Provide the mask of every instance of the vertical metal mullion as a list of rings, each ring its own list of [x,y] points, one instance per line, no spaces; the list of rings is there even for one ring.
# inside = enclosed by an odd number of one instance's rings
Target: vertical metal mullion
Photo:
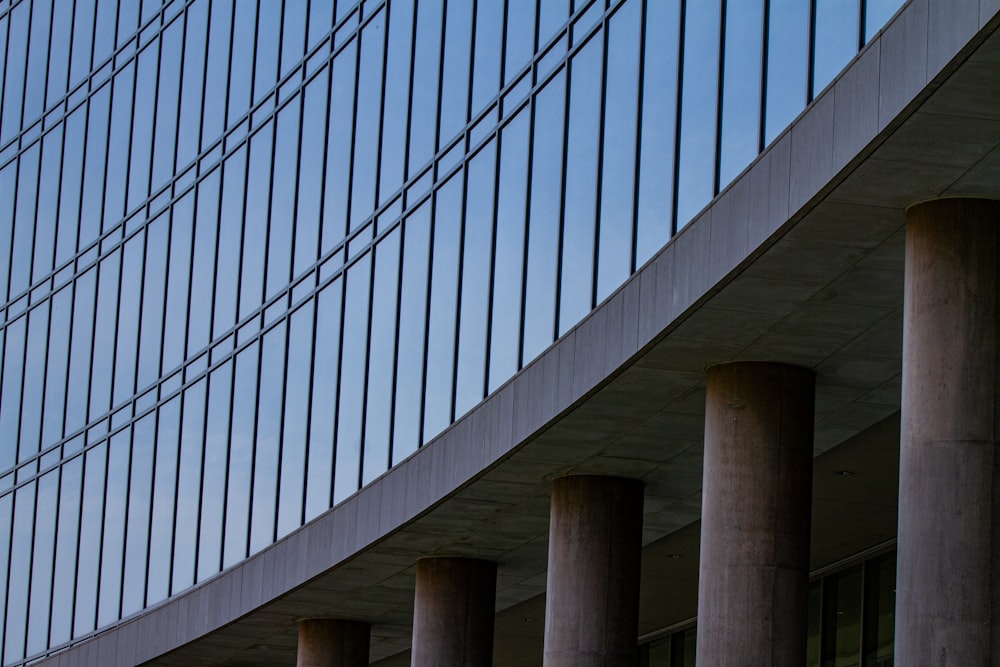
[[[810,0],[809,5],[809,21],[807,79],[806,102],[807,105],[812,102],[815,74],[815,65],[816,59],[815,55],[816,35],[816,0]]]
[[[519,305],[520,307],[518,329],[517,370],[521,369],[525,363],[524,354],[524,334],[526,319],[526,306],[531,214],[533,169],[534,161],[534,144],[537,98],[537,94],[529,93],[529,100],[527,109],[528,119],[528,131],[526,155],[524,220],[523,229],[521,284]],[[539,9],[537,1],[535,5],[533,28],[533,55],[529,66],[532,71],[529,76],[534,77],[534,54],[537,50],[537,46],[539,38]]]
[[[357,31],[350,41],[354,42],[352,46],[345,46],[344,51],[353,47],[355,55],[353,82],[351,130],[351,137],[348,157],[347,184],[345,192],[346,207],[343,233],[345,250],[345,262],[347,252],[348,240],[352,230],[353,196],[355,161],[355,155],[357,143],[358,96],[360,87],[360,63],[362,56],[361,44],[363,25]]]
[[[28,83],[28,73],[30,58],[30,50],[32,45],[31,36],[31,26],[34,15],[34,2],[28,5],[28,14],[25,56],[23,66],[23,76],[20,94],[21,104],[18,130],[20,149],[23,149],[23,133],[25,118],[25,101]],[[10,26],[8,22],[8,39],[9,41]],[[7,90],[5,80],[4,91]],[[95,4],[95,18],[97,12]]]
[[[866,43],[867,19],[867,0],[858,0],[858,35],[857,52],[860,52]]]
[[[176,558],[176,534],[178,518],[177,503],[179,496],[180,466],[182,450],[184,418],[187,408],[189,386],[181,393],[179,424],[179,435],[177,461],[177,480],[174,493],[173,539],[171,547],[168,590],[170,594],[174,594],[174,570]],[[197,238],[199,201],[204,180],[199,180],[192,190],[192,213],[193,221],[188,265],[193,268]],[[205,48],[202,62],[201,103],[202,107],[207,86],[207,60],[210,43],[211,0],[207,0],[205,28]],[[205,440],[203,436],[202,441],[202,467],[199,471],[199,492],[195,517],[194,575],[197,579],[198,545],[200,533],[202,494],[202,476]],[[189,270],[185,309],[187,316],[184,329],[184,352],[185,366],[182,376],[186,381],[188,352],[190,341],[190,317],[193,286]],[[203,122],[199,118],[197,152],[201,153],[204,131]],[[203,413],[203,423],[207,423],[208,378],[206,374],[205,384],[206,388],[205,409]],[[209,315],[209,330],[210,332],[214,313],[214,288],[210,301],[212,306]],[[200,163],[195,169],[196,174],[200,174]],[[220,193],[222,168],[220,166]],[[185,45],[186,41],[187,24],[185,25]],[[180,124],[180,112],[178,118],[178,128]],[[182,99],[183,87],[179,99]],[[182,69],[184,60],[182,55]]]
[[[374,299],[377,245],[373,242],[369,252],[371,256],[369,275],[369,286],[366,331],[365,358],[362,380],[362,397],[359,451],[358,482],[357,486],[358,490],[363,486],[367,425],[368,389],[371,357],[372,335],[374,324]],[[376,115],[377,121],[376,157],[381,155],[382,133],[382,117],[387,65],[388,35],[389,29],[388,20],[386,17],[382,37],[382,64],[381,68],[379,110]],[[380,162],[375,168],[374,202],[370,204],[378,211]],[[358,71],[360,75],[360,61],[363,53],[360,42],[363,36],[359,34]],[[373,238],[376,238],[375,229],[377,221],[374,217],[370,223],[373,229]]]
[[[601,207],[604,203],[604,145],[605,125],[608,115],[608,38],[609,34],[607,9],[601,20],[601,105],[598,110],[597,133],[597,166],[594,176],[594,236],[593,267],[590,274],[590,307],[587,312],[593,310],[597,305],[597,278],[600,272],[601,262]]]
[[[502,131],[499,127],[496,131],[496,144],[494,160],[494,176],[491,241],[489,269],[489,290],[487,298],[487,322],[485,330],[486,336],[485,367],[483,385],[483,397],[489,394],[489,380],[491,357],[496,264],[496,245],[499,223],[498,214],[500,191],[501,158],[503,142]],[[503,0],[503,17],[501,33],[500,64],[500,89],[502,90],[505,77],[505,69],[508,21],[508,0]],[[502,102],[497,101],[498,118]]]
[[[307,412],[304,455],[306,464],[302,495],[302,505],[300,515],[300,525],[305,523],[307,500],[308,500],[309,462],[311,451],[313,394],[315,387],[315,364],[312,363],[309,370]],[[317,225],[316,240],[316,256],[310,264],[315,264],[318,258],[322,255],[325,201],[329,150],[322,150],[321,185],[319,194],[318,211],[320,218]],[[332,85],[333,59],[326,66],[326,74],[318,74],[314,80],[326,75],[327,86],[323,127],[323,147],[328,146],[329,134]],[[310,344],[311,352],[310,358],[315,359],[316,342],[317,336],[320,298],[318,292],[313,295],[312,339]],[[317,284],[319,271],[318,267],[312,279],[314,288]],[[303,89],[303,99],[305,99],[305,89]]]
[[[647,0],[642,0],[640,7],[639,45],[636,100],[635,147],[635,156],[633,164],[633,174],[631,212],[631,235],[629,270],[630,275],[636,272],[639,217],[638,206],[640,187],[642,143],[643,109],[644,104],[646,39],[647,17]]]
[[[687,0],[680,0],[680,9],[678,39],[678,55],[674,142],[672,202],[671,223],[671,237],[677,234],[679,226],[678,216],[680,156],[680,138],[681,134],[684,91],[684,68],[685,56]]]
[[[726,57],[726,47],[727,0],[720,0],[719,11],[719,29],[718,68],[716,110],[715,148],[714,181],[712,193],[713,197],[719,193],[721,176],[722,137],[723,123],[724,85]]]
[[[556,272],[552,341],[556,340],[559,336],[559,329],[561,306],[561,300],[566,210],[568,149],[572,74],[574,69],[574,64],[571,58],[567,57],[565,68],[565,82],[563,86],[563,114],[561,152],[561,179],[557,243]]]
[[[223,560],[222,555],[225,542],[225,518],[228,506],[228,495],[230,448],[226,445],[223,464],[222,507],[222,524],[220,528],[220,543],[216,563],[216,571],[221,570]],[[225,97],[223,117],[224,130],[227,122],[231,100],[232,69],[235,20],[235,3],[231,8]],[[213,278],[216,285],[218,280],[218,264],[223,202],[222,191],[226,169],[233,168],[222,159],[219,169],[219,199],[216,218],[216,264]],[[200,500],[204,499],[205,468],[210,401],[211,371],[206,376],[205,416],[203,422],[204,433],[202,451]],[[236,358],[234,353],[231,359],[229,402],[227,424],[227,434],[231,420],[232,399],[235,376]],[[209,342],[209,347],[216,336],[215,320],[218,292],[213,289]],[[199,508],[199,528],[196,541],[196,555],[195,582],[198,578],[198,562],[200,558],[201,518],[202,505],[200,501]],[[242,262],[242,232],[241,230],[237,261],[240,269]],[[237,271],[236,300],[238,306],[241,271]],[[247,157],[244,167],[247,170],[249,163],[249,139],[246,146]],[[244,199],[245,195],[246,174],[244,174]],[[211,350],[205,353],[210,361]],[[206,47],[206,64],[207,60],[208,47]],[[211,10],[208,22],[211,23]]]
[[[760,91],[759,104],[758,143],[757,154],[762,153],[765,147],[766,136],[767,88],[769,58],[770,20],[770,0],[763,0],[761,64]]]

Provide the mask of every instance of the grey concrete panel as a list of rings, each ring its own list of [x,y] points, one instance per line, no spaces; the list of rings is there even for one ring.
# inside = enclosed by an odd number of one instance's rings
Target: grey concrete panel
[[[805,114],[791,127],[791,150],[789,192],[789,209],[795,212],[813,198],[834,174],[834,116],[836,87],[828,89],[812,103],[810,113]]]
[[[916,201],[938,197],[960,179],[967,172],[963,168],[943,165],[879,160],[874,158],[867,161],[850,174],[832,195],[834,201],[850,202],[902,208]]]
[[[855,159],[859,152],[875,138],[879,128],[879,110],[878,87],[871,84],[878,82],[881,40],[876,39],[869,43],[859,55],[854,63],[837,81],[834,87],[833,162],[834,168],[839,170]]]
[[[788,241],[829,244],[870,249],[881,245],[889,234],[903,228],[904,216],[901,208],[833,201],[828,199],[823,205],[811,211],[810,215],[789,231],[783,238]],[[900,252],[900,269],[902,268]]]
[[[667,324],[674,320],[677,314],[674,293],[676,279],[675,271],[679,262],[687,261],[683,256],[678,254],[676,249],[677,243],[670,243],[658,256],[656,263],[656,277],[654,297],[653,325],[656,330],[656,334],[660,333]]]
[[[980,26],[980,20],[978,2],[955,2],[951,0],[930,0],[928,10],[928,23],[934,28],[928,31],[927,58],[927,80],[932,79],[977,32]]]
[[[593,388],[604,376],[605,359],[606,351],[604,343],[606,334],[608,317],[605,311],[599,310],[593,312],[576,327],[574,341],[575,345],[573,371],[573,395],[579,397]]]
[[[697,218],[688,224],[673,240],[675,264],[672,276],[673,297],[671,313],[676,315],[690,308],[699,297],[703,296],[712,283],[710,279],[711,271],[710,261],[711,245],[711,219],[712,209],[708,208]]]
[[[776,228],[784,223],[795,212],[789,208],[791,149],[791,130],[787,130],[768,148],[770,169],[769,178],[769,194],[768,215],[770,224]]]
[[[637,273],[639,289],[637,346],[641,347],[647,344],[661,331],[656,325],[657,272],[659,267],[660,256],[659,255]],[[667,247],[672,251],[673,245]]]
[[[713,205],[710,234],[710,263],[712,276],[725,276],[746,258],[748,252],[749,180],[744,178],[736,181],[723,193]]]
[[[748,193],[747,212],[747,240],[748,248],[756,248],[769,238],[776,228],[776,218],[770,215],[770,162],[772,158],[770,149],[756,159],[744,178],[747,182]]]
[[[913,99],[924,86],[927,80],[927,54],[928,0],[914,0],[896,15],[880,36],[879,118],[879,130],[884,129]]]

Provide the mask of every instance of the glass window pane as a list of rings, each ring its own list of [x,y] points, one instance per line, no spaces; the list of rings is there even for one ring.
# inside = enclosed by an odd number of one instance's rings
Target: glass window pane
[[[438,77],[441,53],[442,3],[422,2],[417,5],[416,43],[414,49],[414,64],[411,109],[411,121],[408,177],[412,177],[434,154],[436,145],[436,133],[438,101]]]
[[[200,536],[198,544],[196,581],[201,581],[218,572],[221,565],[221,549],[223,525],[223,506],[225,502],[226,480],[230,439],[229,427],[230,421],[230,404],[232,384],[232,362],[228,361],[209,375],[208,402],[202,470],[202,493],[200,519]]]
[[[256,441],[254,451],[253,478],[253,490],[251,514],[250,553],[255,553],[274,541],[278,490],[277,482],[281,457],[281,446],[283,395],[285,386],[286,344],[286,328],[283,322],[264,335],[261,351]]]
[[[393,437],[393,465],[416,450],[420,443],[420,411],[423,404],[422,396],[427,284],[429,273],[430,232],[429,206],[426,202],[404,221],[403,259],[397,352],[398,358]]]
[[[68,80],[73,12],[66,10],[54,12],[52,17],[51,38],[49,49],[49,67],[46,97],[46,107],[50,107],[68,91]]]
[[[436,195],[433,231],[433,264],[430,278],[431,288],[427,348],[427,365],[424,421],[422,439],[426,443],[451,423],[452,389],[457,310],[460,227],[462,214],[463,173],[459,172],[440,188]]]
[[[104,221],[102,227],[106,232],[125,217],[126,197],[126,187],[128,183],[128,165],[135,78],[135,62],[131,61],[126,66],[116,73],[112,81],[112,101],[110,131],[108,142],[109,151],[106,168],[107,185],[104,203]]]
[[[679,31],[679,0],[663,0],[647,3],[646,12],[642,117],[636,237],[636,265],[640,266],[665,244],[671,233],[674,174],[674,157],[678,85]]]
[[[194,222],[194,246],[191,270],[190,306],[188,312],[188,331],[187,356],[201,349],[209,343],[213,318],[212,309],[212,300],[215,289],[216,239],[219,223],[219,195],[220,169],[216,169],[199,184],[197,193],[196,216]]]
[[[637,2],[623,5],[608,24],[607,73],[605,99],[603,163],[602,167],[600,229],[597,280],[597,302],[602,301],[623,283],[632,270],[634,194],[638,93],[638,73],[641,7]]]
[[[131,460],[130,428],[112,436],[107,461],[107,477],[105,489],[103,520],[101,527],[102,542],[98,604],[97,627],[102,627],[120,618],[121,592],[125,530],[129,497],[129,471]]]
[[[362,485],[366,484],[386,471],[389,466],[392,385],[393,377],[397,295],[400,265],[400,231],[397,227],[376,246],[373,285],[372,323],[369,350],[366,416],[364,443]]]
[[[31,15],[31,29],[24,94],[24,105],[23,116],[26,125],[40,116],[44,110],[46,78],[49,56],[49,43],[53,5],[46,2],[32,2]]]
[[[150,516],[156,443],[156,428],[155,413],[149,413],[132,426],[131,467],[128,484],[127,517],[121,615],[127,616],[141,610],[145,605],[146,579],[148,553],[147,548],[150,537]]]
[[[283,8],[282,25],[280,76],[284,76],[303,58],[306,34],[306,13],[309,2],[284,2]]]
[[[476,5],[475,39],[475,48],[473,74],[472,113],[474,117],[487,102],[496,96],[499,88],[502,46],[503,10],[503,2],[481,2]]]
[[[80,210],[79,206],[82,183],[82,172],[84,156],[86,117],[87,108],[85,104],[66,117],[62,166],[60,185],[59,213],[55,262],[58,267],[76,252]],[[6,285],[6,275],[0,278],[0,295]],[[4,188],[4,171],[0,173],[0,188]],[[5,172],[13,172],[10,167]]]
[[[299,276],[318,259],[320,221],[320,199],[322,191],[323,173],[326,157],[325,152],[327,125],[328,75],[322,72],[305,88],[302,127],[299,162],[299,174],[295,231],[293,276]]]
[[[205,435],[206,380],[200,380],[185,391],[183,395],[179,467],[177,482],[177,503],[173,549],[173,570],[171,588],[173,594],[185,589],[195,583],[196,546],[200,500],[202,454]]]
[[[232,401],[231,435],[227,443],[220,443],[220,447],[228,446],[228,475],[226,479],[225,531],[223,561],[223,569],[245,558],[248,552],[251,483],[254,450],[255,418],[257,406],[258,368],[260,349],[259,343],[255,342],[236,356]]]
[[[22,317],[7,326],[4,343],[3,366],[3,378],[5,378],[0,395],[0,470],[5,470],[13,466],[17,460],[17,447],[20,422],[20,408],[22,397],[22,383],[25,354],[26,317]]]
[[[524,110],[501,132],[499,182],[497,195],[496,242],[494,253],[494,271],[492,287],[492,306],[488,392],[492,392],[513,375],[518,369],[520,350],[521,311],[527,180],[528,136],[528,113]]]
[[[315,349],[313,361],[313,380],[311,404],[311,414],[306,495],[306,521],[331,507],[333,465],[334,417],[337,400],[337,373],[339,365],[339,343],[343,293],[343,282],[339,277],[320,292],[316,298]]]
[[[73,632],[79,636],[96,628],[97,583],[100,572],[100,540],[103,511],[105,477],[107,466],[107,442],[102,442],[86,452],[84,466],[83,501],[81,515],[79,553],[76,574],[76,600]]]
[[[160,42],[156,41],[152,43],[139,54],[136,69],[135,97],[131,140],[130,145],[130,164],[126,211],[132,211],[146,199],[150,191],[151,167],[150,163],[154,137],[154,124],[156,92],[158,84],[158,66]]]
[[[34,655],[48,647],[48,629],[53,577],[56,520],[57,514],[60,470],[56,469],[38,478],[35,514],[34,543],[32,547],[33,559],[30,577],[31,585],[27,639],[27,655]],[[55,606],[60,606],[57,599]]]
[[[726,187],[758,154],[758,141],[760,125],[761,74],[763,16],[763,2],[726,3],[724,86],[722,109],[722,121],[720,159],[720,187]]]
[[[559,335],[563,334],[589,312],[593,304],[593,288],[597,168],[602,76],[602,57],[603,43],[599,35],[574,56],[570,64],[570,91],[568,136],[566,150],[565,202],[559,321]]]
[[[816,0],[813,86],[812,95],[816,95],[831,82],[858,51],[859,13],[859,0]]]
[[[18,460],[22,461],[39,452],[44,384],[46,365],[47,340],[49,312],[49,302],[45,302],[39,306],[29,311],[27,337],[25,353],[21,409],[22,414],[18,442]]]
[[[177,487],[177,470],[180,423],[180,398],[175,398],[159,408],[156,426],[155,465],[153,483],[152,507],[150,516],[151,522],[149,530],[149,557],[145,604],[152,604],[166,598],[170,591],[170,572],[173,538],[175,494]],[[192,514],[183,517],[186,522]]]
[[[535,0],[507,0],[507,40],[505,52],[504,79],[504,85],[513,80],[513,76],[523,68],[530,60],[534,50]]]
[[[63,129],[61,125],[45,135],[42,141],[42,158],[39,184],[35,230],[33,267],[32,268],[32,283],[36,283],[53,269],[54,246],[56,231],[57,211],[63,137]]]
[[[767,73],[765,108],[765,145],[769,144],[804,108],[806,103],[809,30],[809,4],[798,0],[771,0],[769,6]]]
[[[190,163],[198,153],[203,113],[208,111],[207,107],[203,109],[202,99],[207,62],[206,57],[208,46],[208,20],[209,3],[201,2],[190,5],[187,9],[185,27],[186,35],[185,39],[180,83],[181,87],[177,141],[177,164],[180,168]],[[215,95],[215,91],[207,91],[203,93],[210,98]],[[212,63],[212,67],[218,67],[220,63]],[[225,60],[220,64],[225,67]]]
[[[76,580],[77,547],[83,484],[83,456],[79,456],[62,465],[59,499],[53,590],[60,591],[57,603],[52,606],[50,642],[53,647],[71,639],[71,626],[73,613],[72,604],[73,591]]]
[[[70,366],[66,408],[66,432],[70,432],[84,425],[87,420],[87,399],[91,374],[91,347],[95,306],[95,293],[97,269],[91,269],[77,279],[73,287],[74,300],[73,319],[73,328],[70,347]],[[8,339],[12,329],[8,328]],[[2,422],[2,413],[0,413],[0,422]]]
[[[381,13],[365,26],[361,36],[357,99],[356,124],[354,135],[354,151],[350,227],[352,231],[360,226],[362,222],[370,218],[375,204],[379,138],[385,33],[385,13]]]
[[[151,183],[153,192],[170,180],[174,172],[174,161],[178,137],[177,128],[180,85],[181,52],[184,34],[184,19],[177,19],[165,29],[161,37],[160,72],[164,75],[159,77],[156,94],[155,127]]]
[[[261,305],[263,300],[266,243],[268,236],[267,229],[274,135],[274,123],[270,123],[251,138],[249,155],[245,209],[243,216],[242,258],[241,267],[239,312],[238,320],[242,320]]]
[[[164,320],[164,312],[167,265],[167,253],[170,243],[170,213],[165,212],[147,226],[140,329],[137,379],[136,384],[139,389],[149,386],[160,376],[160,366],[162,331]]]
[[[892,552],[866,563],[865,599],[864,666],[887,667],[893,664],[896,594],[896,553]]]
[[[4,79],[3,102],[0,111],[0,142],[6,143],[20,131],[26,67],[31,3],[22,2],[10,10],[7,18],[8,26],[6,60],[6,73]]]
[[[232,42],[230,62],[231,66],[229,82],[228,114],[226,126],[230,127],[245,113],[251,102],[251,90],[254,59],[254,41],[256,30],[257,3],[233,2]],[[275,23],[265,20],[265,24]]]
[[[715,195],[715,162],[718,101],[720,2],[707,2],[689,3],[686,9],[684,32],[683,82],[682,86],[676,222],[678,228],[687,224]]]
[[[329,124],[321,254],[324,254],[344,239],[347,229],[351,151],[353,131],[354,103],[357,69],[357,49],[355,40],[335,58],[331,72],[332,80],[329,102]]]
[[[309,395],[312,371],[314,302],[310,301],[293,313],[289,322],[287,371],[284,422],[282,437],[280,491],[277,495],[278,508],[277,535],[279,539],[302,524],[306,466],[306,446],[310,420],[309,407]]]
[[[42,427],[42,446],[47,447],[63,436],[63,426],[64,408],[66,397],[67,379],[70,343],[72,294],[72,289],[67,286],[51,297],[51,318],[45,387],[45,394]]]
[[[214,318],[212,330],[215,337],[234,326],[236,313],[236,301],[239,271],[239,257],[242,227],[244,197],[243,196],[246,173],[246,149],[244,145],[227,159],[223,165],[222,178],[223,183],[218,223],[218,238],[214,285],[215,293]]]
[[[122,252],[118,249],[100,261],[98,274],[99,284],[94,335],[94,352],[90,385],[91,399],[91,409],[89,415],[91,419],[109,410],[112,403],[111,392],[114,366],[116,321],[119,317],[118,300],[120,289],[125,289],[127,295],[137,296],[131,285],[141,280],[141,274],[135,274],[141,264],[141,236],[138,243],[130,242],[126,247],[129,257],[128,267],[130,272],[126,281],[129,285],[123,287],[121,279]],[[128,324],[122,327],[123,335],[133,346],[135,341],[135,329],[127,313],[122,313]],[[120,401],[132,394],[132,385],[123,381],[117,397]],[[119,377],[123,378],[127,366],[123,366]],[[136,302],[127,303],[134,307]],[[74,313],[75,318],[80,313]]]
[[[115,357],[114,405],[118,405],[133,395],[135,391],[140,302],[142,291],[143,262],[145,250],[145,234],[141,232],[125,243],[122,259],[118,317],[117,346]],[[95,404],[92,397],[91,419],[95,417],[102,411],[107,409],[107,404]],[[101,342],[99,337],[95,341],[95,349]],[[96,352],[94,370],[98,372]]]
[[[94,35],[93,27],[94,15],[96,8],[96,0],[80,0],[74,4],[75,8],[71,62],[70,84],[75,84],[90,72],[92,42]]]
[[[265,297],[270,298],[286,287],[291,279],[292,243],[294,228],[297,224],[295,212],[296,186],[297,173],[302,167],[298,166],[299,154],[300,98],[297,97],[282,109],[278,116],[275,142],[271,192],[269,234],[267,252]]]
[[[201,139],[202,150],[219,138],[225,125],[227,80],[229,75],[229,55],[231,35],[231,18],[233,14],[233,0],[214,0],[211,4],[211,15],[209,26],[204,93],[204,103],[201,112],[202,131]],[[242,69],[247,60],[237,60],[238,76],[243,75]],[[198,64],[193,62],[192,67],[197,68]]]
[[[388,51],[386,58],[386,73],[382,133],[382,147],[379,183],[379,204],[384,203],[391,194],[398,190],[403,181],[403,169],[406,152],[405,137],[409,99],[409,89],[414,0],[393,1],[388,9],[389,15]]]
[[[12,297],[28,288],[30,284],[32,264],[32,245],[34,241],[40,164],[40,149],[37,142],[33,147],[22,153],[19,160],[17,187],[17,195],[14,214],[14,231],[11,249],[9,287]]]
[[[860,663],[862,570],[861,565],[824,580],[823,647],[823,663],[835,667],[858,667]]]
[[[7,610],[3,660],[4,664],[24,658],[27,626],[27,615],[33,535],[36,483],[31,481],[14,492],[14,516],[6,600]]]
[[[462,257],[461,299],[455,398],[455,416],[461,416],[483,399],[485,393],[487,332],[489,312],[490,265],[492,253],[496,143],[492,141],[468,163],[466,208],[464,218],[464,246]]]
[[[79,230],[78,239],[81,250],[96,239],[102,227],[102,217],[105,182],[105,165],[110,107],[110,85],[105,85],[89,99],[86,152],[84,159],[82,200],[79,211]]]
[[[447,15],[445,21],[446,29],[443,68],[441,112],[439,134],[441,148],[464,128],[468,120],[469,88],[469,71],[471,56],[472,9],[475,3],[467,2],[451,2],[446,5]]]
[[[184,360],[184,347],[187,331],[188,293],[191,270],[191,246],[194,223],[194,192],[186,195],[174,205],[170,213],[171,219],[169,258],[165,301],[162,365],[165,372],[178,367]]]
[[[366,350],[368,337],[372,261],[370,252],[347,271],[343,325],[337,434],[333,500],[335,504],[357,491],[360,477],[362,411],[363,407]]]
[[[255,51],[256,59],[254,70],[253,101],[259,102],[274,86],[277,79],[279,64],[280,19],[279,15],[271,16],[265,7],[257,4],[257,18]]]
[[[531,192],[524,322],[524,344],[522,365],[528,363],[553,342],[555,335],[555,309],[557,294],[558,255],[562,173],[563,135],[566,76],[560,72],[537,96],[535,102],[535,126],[533,135]]]

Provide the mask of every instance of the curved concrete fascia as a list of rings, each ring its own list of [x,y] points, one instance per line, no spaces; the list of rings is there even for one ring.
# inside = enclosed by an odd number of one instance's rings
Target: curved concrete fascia
[[[598,308],[486,400],[413,455],[333,509],[258,554],[183,593],[34,664],[45,665],[111,665],[212,663],[260,641],[265,629],[292,628],[299,618],[328,614],[333,600],[361,616],[376,617],[376,602],[352,599],[352,591],[396,577],[412,581],[413,555],[474,555],[489,548],[422,526],[430,512],[448,508],[461,491],[473,494],[484,477],[525,490],[512,492],[511,507],[535,492],[545,494],[545,477],[588,470],[610,443],[624,438],[663,407],[664,396],[618,398],[647,371],[667,371],[693,405],[704,395],[703,359],[764,358],[779,347],[786,361],[815,367],[846,346],[840,338],[823,339],[824,329],[810,329],[810,299],[862,257],[875,257],[885,247],[891,256],[901,234],[902,207],[915,200],[949,194],[1000,196],[1000,181],[981,170],[1000,170],[1000,155],[989,160],[959,151],[946,160],[924,161],[919,143],[894,138],[950,113],[963,128],[969,124],[954,111],[954,95],[997,97],[995,81],[983,89],[976,72],[995,72],[1000,62],[1000,39],[994,33],[1000,19],[987,2],[912,0],[793,123],[731,185]],[[803,316],[790,325],[788,312],[773,312],[774,305],[739,303],[745,294],[777,283],[792,255],[794,272],[809,272],[810,291],[781,292],[782,308]],[[822,410],[823,383],[834,383],[819,369],[817,448],[833,444],[856,427],[823,420],[840,413]],[[898,409],[898,397],[870,404],[869,425]],[[473,534],[481,517],[455,510],[446,519]],[[790,341],[799,331],[780,332],[794,324],[814,333],[809,349],[799,351]],[[873,304],[872,322],[891,317],[898,304]],[[648,524],[662,536],[687,514]],[[697,493],[684,491],[684,510],[697,517]],[[719,313],[736,334],[713,338]],[[892,256],[875,269],[901,273]],[[899,371],[889,363],[884,373],[890,381]],[[983,122],[1000,123],[986,112],[976,113]],[[406,544],[390,538],[409,530]],[[814,248],[824,261],[809,261]],[[952,85],[947,97],[935,94]],[[659,505],[647,505],[647,518]],[[616,418],[605,417],[613,404]]]

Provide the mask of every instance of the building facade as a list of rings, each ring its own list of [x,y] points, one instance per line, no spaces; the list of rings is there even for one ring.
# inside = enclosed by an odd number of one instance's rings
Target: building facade
[[[706,365],[749,360],[795,364],[815,372],[815,469],[855,452],[835,473],[846,483],[878,469],[878,490],[813,489],[807,664],[889,664],[893,650],[896,513],[892,446],[898,457],[901,363],[903,207],[941,195],[995,197],[995,114],[988,106],[997,20],[988,2],[772,0],[365,0],[175,0],[171,2],[6,0],[0,3],[0,293],[0,558],[3,666],[30,662],[268,664],[294,656],[297,620],[334,616],[371,624],[371,659],[397,665],[413,642],[413,579],[420,556],[474,557],[498,563],[497,611],[497,664],[541,664],[539,596],[545,589],[549,481],[570,474],[625,476],[645,482],[643,577],[637,643],[648,665],[690,665],[697,586],[666,608],[649,598],[672,560],[695,565],[706,445]],[[879,505],[868,524],[845,508]]]

